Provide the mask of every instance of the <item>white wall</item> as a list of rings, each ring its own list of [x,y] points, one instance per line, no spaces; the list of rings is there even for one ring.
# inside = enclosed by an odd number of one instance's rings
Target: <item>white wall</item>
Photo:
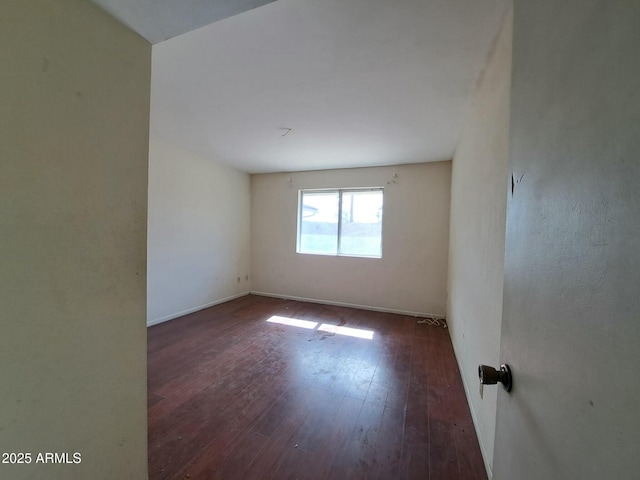
[[[508,196],[501,356],[514,367],[514,391],[499,394],[494,464],[495,479],[506,480],[564,479],[568,480],[631,479],[640,476],[640,347],[640,2],[632,0],[540,0],[535,2],[516,0],[514,10],[513,68],[509,163],[516,181],[513,193]]]
[[[0,186],[0,309],[0,452],[32,452],[31,465],[0,464],[0,479],[86,479],[147,478],[146,422],[146,328],[145,324],[147,175],[151,46],[144,40],[128,30],[90,2],[74,0],[3,0],[0,18]],[[39,452],[81,453],[81,463],[68,465],[35,464]]]
[[[451,162],[434,163],[388,167],[251,175],[252,250],[253,290],[257,292],[399,311],[445,315]],[[363,187],[384,185],[383,244],[383,255],[381,259],[324,256],[296,254],[298,190],[309,188],[344,187]]]
[[[512,14],[506,21],[476,94],[472,110],[465,127],[454,157],[452,171],[451,214],[449,255],[448,300],[447,314],[449,329],[487,468],[490,475],[494,446],[497,393],[497,388],[486,388],[482,400],[479,395],[477,368],[480,363],[499,366],[504,262],[504,247],[507,186],[508,140],[512,33]]]
[[[149,167],[148,260],[148,323],[153,324],[195,311],[248,292],[250,288],[250,233],[250,180],[249,175],[152,137],[150,144]]]

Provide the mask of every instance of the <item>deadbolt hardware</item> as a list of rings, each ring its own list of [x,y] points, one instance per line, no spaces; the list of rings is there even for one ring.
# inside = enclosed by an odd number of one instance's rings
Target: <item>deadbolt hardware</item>
[[[481,386],[482,385],[493,385],[499,383],[501,383],[504,389],[509,393],[512,389],[512,377],[511,370],[508,364],[501,365],[499,370],[489,366],[480,364],[478,368],[478,373]]]

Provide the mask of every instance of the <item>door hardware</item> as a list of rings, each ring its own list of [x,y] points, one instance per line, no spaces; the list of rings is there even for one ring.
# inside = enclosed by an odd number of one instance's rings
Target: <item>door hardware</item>
[[[482,387],[485,385],[493,385],[499,383],[501,383],[504,389],[509,393],[512,389],[513,383],[511,370],[508,364],[501,365],[499,370],[489,366],[480,364],[478,368],[478,372],[480,383],[480,391],[482,397]]]

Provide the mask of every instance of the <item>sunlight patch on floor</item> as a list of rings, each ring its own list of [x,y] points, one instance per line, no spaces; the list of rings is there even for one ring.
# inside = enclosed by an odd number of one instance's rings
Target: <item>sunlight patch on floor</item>
[[[274,315],[267,320],[267,322],[290,326],[298,327],[312,330],[316,329],[319,331],[365,339],[372,340],[374,335],[374,331],[367,330],[348,327],[324,323],[319,326],[317,322]]]
[[[360,338],[369,339],[369,340],[373,339],[374,332],[367,330],[353,328],[328,324],[321,324],[318,330],[337,334],[341,335],[345,335]]]
[[[281,324],[283,325],[294,326],[307,329],[315,329],[319,322],[315,322],[304,320],[292,318],[277,316],[272,316],[266,321],[268,322]]]

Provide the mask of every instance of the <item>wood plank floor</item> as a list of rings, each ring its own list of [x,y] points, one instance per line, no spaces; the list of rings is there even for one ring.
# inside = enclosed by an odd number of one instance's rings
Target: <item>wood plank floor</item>
[[[292,301],[249,295],[148,329],[149,479],[409,479],[478,480],[487,478],[447,329],[417,323],[414,317]],[[316,323],[313,329],[266,321],[274,315]],[[342,334],[373,332],[372,340]],[[322,330],[326,325],[352,329],[339,332]]]

